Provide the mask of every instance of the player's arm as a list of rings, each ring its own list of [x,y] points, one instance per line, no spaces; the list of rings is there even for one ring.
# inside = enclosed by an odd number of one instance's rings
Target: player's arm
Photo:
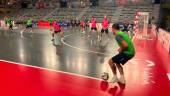
[[[116,39],[117,41],[121,42],[121,44],[122,46],[118,49],[119,53],[120,53],[128,48],[128,44],[127,43],[121,36],[117,36]]]
[[[122,45],[122,50],[126,50],[128,47],[128,45],[126,41],[124,40],[121,41]]]

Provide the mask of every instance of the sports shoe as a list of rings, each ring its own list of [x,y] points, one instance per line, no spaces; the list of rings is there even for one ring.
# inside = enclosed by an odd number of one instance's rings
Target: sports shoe
[[[125,80],[124,76],[121,76],[118,80],[118,82],[122,84],[126,84],[126,80]]]
[[[118,80],[117,76],[115,76],[111,79],[110,83],[114,83],[118,82]]]

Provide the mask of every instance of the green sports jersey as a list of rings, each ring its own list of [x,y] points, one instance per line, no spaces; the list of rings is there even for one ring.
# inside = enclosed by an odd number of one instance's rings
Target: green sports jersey
[[[122,53],[124,53],[128,55],[135,55],[135,49],[132,41],[128,35],[127,33],[120,31],[119,31],[116,36],[116,40],[117,40],[119,46],[122,47],[122,45],[121,41],[124,40],[125,40],[126,44],[127,42],[128,47],[125,51],[124,49]]]
[[[8,19],[6,20],[7,24],[12,25],[13,25],[13,20],[12,19]]]
[[[32,25],[33,20],[32,19],[28,19],[26,22],[26,24],[29,25],[27,26]]]
[[[52,23],[53,21],[53,19],[49,18],[47,19],[49,23]]]

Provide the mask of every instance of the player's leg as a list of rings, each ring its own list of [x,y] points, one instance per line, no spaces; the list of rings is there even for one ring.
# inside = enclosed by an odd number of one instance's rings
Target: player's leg
[[[27,29],[27,25],[23,30],[20,31],[21,37],[22,39],[23,37],[23,32]]]
[[[119,82],[125,84],[125,82],[123,68],[121,65],[121,64],[125,64],[127,62],[128,58],[126,57],[127,56],[122,53],[121,53],[117,54],[117,55],[112,57],[109,61],[109,64],[112,70],[113,74],[113,80],[111,81],[112,83]],[[117,77],[116,68],[119,70],[120,74],[122,77],[120,79],[122,80],[118,81]]]
[[[21,33],[22,33],[28,29],[28,26],[26,26],[22,31],[21,29]]]
[[[93,28],[90,28],[90,30],[88,34],[88,37],[90,37],[93,30]]]
[[[94,39],[93,35],[94,31],[93,33],[93,29],[92,27],[88,37],[90,38],[90,44],[93,45],[93,37]]]
[[[30,32],[33,33],[33,26],[30,27]]]
[[[111,83],[116,83],[118,81],[117,77],[117,73],[116,66],[112,59],[110,59],[108,63],[111,69],[113,74],[113,79],[112,77]]]
[[[13,29],[13,25],[10,25],[9,28],[9,29],[11,33]]]
[[[96,45],[99,43],[96,41],[99,41],[99,37],[98,33],[97,28],[94,28],[95,38]]]
[[[102,40],[103,32],[104,34],[104,29],[102,27],[100,35],[100,42]]]
[[[50,33],[52,34],[52,38],[51,41],[54,41],[54,32]]]
[[[11,26],[10,24],[8,29],[11,30]]]
[[[118,82],[120,82],[120,83],[125,84],[126,83],[125,76],[124,76],[123,66],[121,66],[128,62],[131,58],[133,58],[133,56],[127,55],[122,53],[120,56],[121,57],[121,60],[119,64],[116,64],[117,67],[120,74],[120,77]],[[121,64],[122,64],[122,65]]]
[[[50,31],[52,31],[52,23],[50,23]]]
[[[117,74],[116,70],[116,66],[114,62],[113,62],[111,58],[108,63],[111,69],[114,76],[118,75]]]
[[[85,26],[82,26],[82,32],[84,35],[85,31]]]
[[[120,74],[120,77],[118,81],[119,82],[123,84],[127,83],[126,82],[124,75],[123,66],[120,64],[116,64],[118,70]]]
[[[109,30],[107,29],[106,28],[105,32],[107,36],[107,37],[109,41]]]
[[[60,33],[62,39],[64,39],[64,32],[62,30]]]
[[[96,36],[97,36],[97,40],[100,41],[100,32],[98,32],[97,28],[95,28]]]
[[[29,27],[31,33],[33,33],[33,25],[32,23]]]
[[[14,25],[12,23],[11,27],[11,30],[13,30]]]
[[[58,31],[59,32],[55,32],[54,35],[55,40],[54,41],[54,45],[58,46],[61,45],[61,38],[63,35],[63,33]]]

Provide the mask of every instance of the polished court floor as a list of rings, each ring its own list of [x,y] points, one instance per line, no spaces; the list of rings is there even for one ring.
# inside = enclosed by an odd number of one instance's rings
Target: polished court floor
[[[65,39],[64,43],[60,46],[54,46],[51,40],[51,34],[49,30],[50,29],[36,29],[35,28],[34,33],[24,32],[22,36],[21,35],[19,31],[15,31],[12,33],[7,31],[2,31],[0,34],[0,42],[2,45],[0,51],[0,59],[16,62],[27,64],[35,66],[43,67],[51,69],[59,70],[84,75],[95,77],[100,77],[100,74],[104,71],[103,66],[106,66],[107,62],[107,61],[112,55],[116,54],[118,46],[117,45],[112,34],[111,35],[109,40],[107,39],[100,43],[99,42],[91,44],[91,38],[89,38],[85,35],[80,33],[80,29],[74,30],[76,29],[65,29]],[[104,39],[108,37],[104,37],[103,39]]]
[[[9,96],[13,94],[13,96],[79,96],[87,96],[87,94],[90,96],[170,96],[170,81],[168,77],[169,71],[169,64],[170,57],[167,53],[163,48],[157,39],[153,38],[150,40],[141,40],[136,38],[133,40],[136,48],[137,52],[136,56],[124,66],[125,70],[125,76],[127,80],[127,85],[115,84],[109,84],[100,80],[100,75],[104,72],[112,73],[107,63],[112,56],[116,55],[118,47],[114,39],[114,37],[111,32],[108,40],[107,36],[102,37],[102,42],[91,42],[92,37],[88,38],[86,34],[81,34],[79,29],[68,28],[64,29],[65,35],[65,40],[63,41],[61,46],[53,46],[51,39],[51,35],[49,29],[35,29],[33,33],[25,32],[21,35],[20,30],[15,30],[14,32],[4,31],[5,30],[0,31],[0,71],[0,75],[2,79],[0,79],[0,83],[2,91],[0,93],[1,96]],[[22,90],[17,92],[17,89]]]

